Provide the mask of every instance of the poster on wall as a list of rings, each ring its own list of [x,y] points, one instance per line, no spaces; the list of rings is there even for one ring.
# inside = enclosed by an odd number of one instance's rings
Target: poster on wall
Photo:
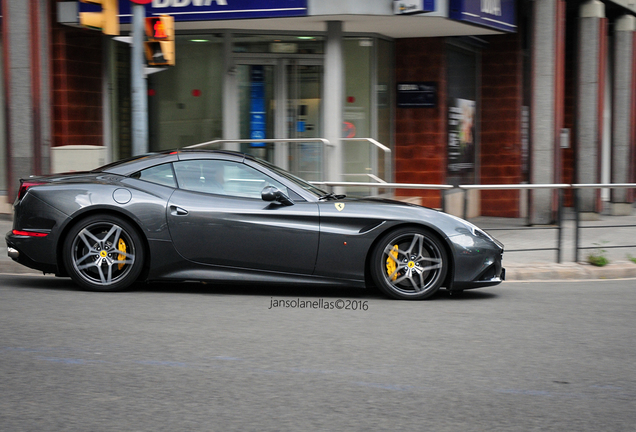
[[[475,149],[476,145],[475,134],[475,112],[476,106],[475,101],[465,99],[455,98],[449,104],[448,152],[448,173],[450,178],[455,181],[463,183],[473,183],[475,170]]]

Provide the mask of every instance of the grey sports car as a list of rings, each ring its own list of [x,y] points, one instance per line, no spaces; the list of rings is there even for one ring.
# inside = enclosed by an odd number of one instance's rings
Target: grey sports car
[[[196,281],[337,284],[362,287],[375,285],[390,297],[401,299],[426,299],[443,286],[452,292],[500,284],[506,272],[502,267],[503,245],[471,223],[436,210],[389,200],[349,198],[324,191],[273,165],[245,154],[225,151],[179,150],[135,157],[104,166],[93,171],[37,177],[22,180],[14,208],[13,230],[6,235],[9,256],[23,265],[59,276],[69,276],[83,288],[98,291],[113,291],[127,288],[137,281]]]

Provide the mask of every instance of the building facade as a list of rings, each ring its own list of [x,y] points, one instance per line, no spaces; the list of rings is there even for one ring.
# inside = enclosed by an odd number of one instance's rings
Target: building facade
[[[163,70],[152,69],[144,80],[148,137],[140,146],[135,140],[135,91],[130,42],[132,2],[119,0],[121,39],[78,26],[77,13],[87,6],[77,1],[27,0],[2,0],[2,115],[0,119],[0,212],[9,213],[20,179],[32,175],[89,169],[133,154],[177,148],[213,141],[209,146],[253,153],[312,181],[380,181],[429,184],[624,183],[635,181],[635,9],[625,1],[503,0],[267,0],[154,0],[145,7],[146,17],[166,13],[175,17],[176,64]],[[528,193],[517,191],[486,191],[470,193],[466,214],[513,217],[527,216],[532,224],[553,221],[556,207],[554,191],[539,190]],[[408,199],[462,214],[464,202],[460,193],[413,189],[382,190],[360,187],[347,190],[351,194],[381,194]],[[583,197],[583,209],[593,214],[606,207],[617,213],[632,212],[634,198],[629,189],[609,194],[590,192]]]

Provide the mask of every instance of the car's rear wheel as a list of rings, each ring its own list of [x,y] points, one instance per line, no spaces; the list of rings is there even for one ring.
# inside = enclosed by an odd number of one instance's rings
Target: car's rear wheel
[[[143,267],[144,257],[144,252],[141,240],[134,227],[122,218],[111,215],[94,215],[82,220],[71,228],[65,240],[63,248],[63,258],[68,273],[75,282],[86,289],[97,291],[117,291],[127,288],[135,282],[139,276]]]
[[[370,272],[377,287],[392,298],[418,300],[428,298],[437,292],[444,280],[448,269],[447,255],[441,241],[433,234],[425,230],[413,227],[400,229],[389,233],[382,238],[377,245],[372,255]]]

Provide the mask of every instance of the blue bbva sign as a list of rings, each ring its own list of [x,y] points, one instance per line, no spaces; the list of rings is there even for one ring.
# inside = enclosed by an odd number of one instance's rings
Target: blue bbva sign
[[[147,16],[166,14],[173,15],[176,21],[202,21],[236,19],[286,17],[307,16],[307,0],[154,0],[149,4],[145,6]],[[132,14],[130,0],[119,0],[120,23],[130,23]],[[86,12],[99,10],[99,6],[79,2],[79,12]]]
[[[516,32],[517,28],[516,21],[515,0],[450,0],[449,7],[449,18],[472,23],[508,32]]]

